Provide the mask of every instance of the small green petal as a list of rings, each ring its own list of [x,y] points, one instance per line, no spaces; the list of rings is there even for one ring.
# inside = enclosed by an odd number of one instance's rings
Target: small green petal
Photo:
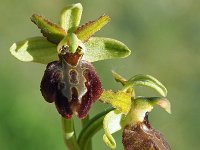
[[[74,33],[70,33],[64,37],[60,42],[58,45],[57,50],[60,55],[61,51],[60,51],[62,46],[68,46],[69,50],[69,52],[74,53],[75,53],[80,43],[80,46],[82,42],[80,41]]]
[[[123,119],[123,114],[116,110],[112,110],[114,111],[110,111],[105,117],[103,122],[103,126],[105,134],[103,135],[103,139],[107,146],[113,149],[117,148],[116,147],[116,143],[115,140],[112,135],[114,133],[122,129],[123,127],[122,122],[121,124],[122,117]]]
[[[65,29],[66,32],[70,31],[71,32],[72,32],[79,26],[82,14],[83,8],[81,4],[79,3],[75,4],[74,4],[63,9],[63,11],[61,13],[61,22],[60,20],[61,26],[64,30]]]
[[[59,43],[57,47],[57,53],[59,54],[63,53],[61,48],[63,47],[61,46],[68,46],[69,48],[69,37],[67,34]],[[64,53],[65,53],[65,52],[64,51]]]
[[[123,85],[125,85],[127,82],[127,80],[123,77],[114,71],[112,71],[112,74],[113,76],[117,83],[118,82],[119,82]]]
[[[115,108],[121,112],[121,113],[126,114],[129,112],[131,105],[131,94],[129,93],[121,92],[123,91],[114,92],[110,90],[106,91],[104,90],[100,98],[103,102],[109,103]]]
[[[164,97],[166,97],[167,93],[167,90],[164,85],[155,78],[149,75],[144,75],[140,74],[142,75],[137,75],[128,80],[126,85],[125,85],[123,90],[125,91],[129,88],[133,86],[146,86],[154,89],[155,90]]]
[[[127,115],[124,122],[127,122],[124,124],[134,126],[136,124],[140,122],[143,122],[146,112],[150,112],[153,108],[153,107],[149,102],[147,99],[143,98],[136,98],[138,99],[134,99],[132,102],[131,109]]]
[[[93,37],[89,39],[85,44],[86,49],[87,49],[85,54],[83,58],[85,60],[90,61],[88,62],[93,62],[101,60],[110,59],[119,58],[123,58],[129,56],[131,52],[127,46],[121,42],[113,39],[100,37]]]
[[[109,22],[110,19],[109,16],[104,15],[102,16],[96,20],[95,21],[91,21],[79,27],[75,32],[76,36],[77,34],[78,39],[79,39],[83,42],[87,41],[90,37],[98,31],[105,25]]]
[[[69,45],[69,49],[71,53],[75,53],[79,45],[80,41],[74,33],[71,33],[69,36],[69,43],[70,41]]]
[[[21,61],[30,62],[35,62],[44,64],[48,64],[48,63],[53,61],[58,60],[57,52],[56,49],[56,45],[53,44],[49,42],[43,37],[33,37],[20,42],[15,43],[10,47],[10,51],[12,55]]]
[[[170,103],[166,98],[158,97],[140,97],[138,98],[133,100],[132,103],[131,109],[126,117],[124,121],[124,124],[128,125],[132,125],[132,126],[140,122],[144,122],[143,121],[147,112],[151,112],[151,111],[155,105],[159,105],[160,107],[164,109],[169,113],[171,112],[170,107]]]
[[[171,105],[168,99],[160,97],[151,97],[153,98],[148,98],[149,102],[154,106],[155,105],[157,105],[164,109],[164,110],[170,114],[171,114]]]
[[[112,74],[116,82],[120,82],[124,87],[127,83],[127,80],[117,73],[113,71],[112,70]],[[131,87],[130,87],[127,89],[122,91],[124,92],[132,94],[132,97],[135,97],[135,92],[133,88]]]
[[[65,30],[58,25],[53,23],[39,15],[35,14],[34,13],[31,17],[31,21],[37,25],[39,29],[41,29],[42,34],[51,42],[55,44],[58,44],[66,35],[66,34]]]

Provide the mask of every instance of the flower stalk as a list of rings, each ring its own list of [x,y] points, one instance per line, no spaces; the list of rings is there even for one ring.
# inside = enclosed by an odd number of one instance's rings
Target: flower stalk
[[[83,128],[87,125],[90,120],[89,114],[88,113],[87,117],[81,120],[82,125],[82,129]],[[88,150],[92,150],[92,140],[91,138],[88,142],[87,146],[86,144],[86,149]]]
[[[73,119],[66,119],[62,117],[61,120],[62,118],[62,123],[63,135],[64,141],[66,145],[69,149],[70,150],[80,150],[80,149],[77,142],[76,138],[76,134],[75,132]]]

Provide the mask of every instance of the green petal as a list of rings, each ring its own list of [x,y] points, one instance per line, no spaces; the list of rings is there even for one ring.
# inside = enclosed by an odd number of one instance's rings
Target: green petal
[[[63,39],[66,34],[65,30],[58,25],[53,23],[39,15],[35,14],[34,13],[31,17],[31,21],[37,25],[39,29],[41,29],[42,34],[51,42],[57,44]]]
[[[150,97],[152,98],[148,98],[149,102],[154,106],[155,105],[157,105],[164,109],[164,110],[170,114],[171,114],[171,105],[168,99],[160,97]]]
[[[123,58],[129,56],[131,52],[127,46],[121,42],[118,41],[113,39],[100,37],[91,37],[87,43],[85,43],[86,50],[87,49],[83,58],[85,60],[90,61],[88,62],[93,62],[101,60],[110,59],[119,58]]]
[[[169,113],[171,112],[170,107],[170,103],[166,98],[158,97],[140,97],[138,98],[133,100],[132,104],[131,109],[126,117],[124,121],[124,124],[128,125],[128,124],[133,126],[134,125],[140,122],[143,122],[145,116],[147,112],[151,112],[151,111],[155,105],[159,105],[160,107],[164,109]]]
[[[114,133],[122,129],[123,127],[122,122],[121,124],[122,117],[123,119],[123,114],[116,110],[112,110],[114,111],[110,111],[105,117],[103,122],[103,126],[105,134],[103,135],[103,139],[107,146],[113,149],[117,148],[116,147],[116,143],[115,140],[112,135]]]
[[[74,33],[71,33],[69,36],[69,40],[70,44],[69,45],[69,49],[71,53],[75,53],[79,45],[80,41]]]
[[[123,77],[114,71],[112,71],[112,74],[116,82],[120,82],[123,86],[124,85],[127,83],[127,80]]]
[[[20,42],[15,43],[10,47],[10,51],[12,55],[21,61],[30,62],[35,62],[44,64],[48,64],[48,63],[53,61],[58,60],[57,52],[56,49],[56,45],[53,44],[49,42],[43,37],[33,37]]]
[[[74,53],[75,53],[79,45],[80,43],[81,45],[81,42],[74,33],[70,33],[64,37],[60,42],[58,45],[57,50],[59,54],[60,52],[60,50],[62,46],[66,46],[66,44],[69,48],[69,52]]]
[[[82,14],[83,7],[82,6],[80,3],[76,3],[78,4],[74,4],[63,9],[63,11],[61,13],[61,21],[60,19],[61,26],[67,33],[69,30],[73,32],[78,26],[79,26]]]
[[[166,97],[167,93],[167,90],[164,85],[155,78],[149,75],[144,75],[140,74],[142,75],[137,75],[128,80],[126,85],[125,86],[123,90],[125,91],[129,88],[133,86],[146,86],[152,88],[158,92],[160,94],[165,97]]]
[[[102,16],[96,20],[95,21],[91,21],[87,23],[86,24],[79,27],[75,32],[76,36],[77,34],[78,39],[79,39],[84,42],[88,40],[92,35],[98,31],[105,25],[109,22],[110,18],[108,16],[104,15]]]
[[[100,98],[103,102],[109,103],[115,108],[121,112],[121,113],[126,114],[129,112],[131,105],[131,94],[129,93],[121,92],[123,91],[114,92],[110,90],[106,91],[104,90]]]

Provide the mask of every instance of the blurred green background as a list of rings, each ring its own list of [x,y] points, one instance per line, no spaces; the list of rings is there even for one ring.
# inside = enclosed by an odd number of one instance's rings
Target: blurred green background
[[[140,73],[152,75],[161,81],[167,88],[169,92],[168,97],[172,105],[172,115],[169,115],[160,109],[156,109],[151,113],[150,118],[153,127],[161,131],[165,136],[174,150],[198,150],[200,146],[200,108],[200,103],[199,99],[200,95],[200,48],[200,1],[196,0],[128,0],[124,1],[120,0],[86,0],[82,1],[62,0],[1,0],[0,11],[0,107],[0,150],[43,150],[48,149],[52,150],[65,149],[62,137],[60,118],[53,104],[49,104],[44,101],[40,93],[39,86],[46,65],[30,63],[22,63],[10,55],[9,48],[13,42],[22,40],[28,37],[41,35],[39,29],[29,20],[30,16],[34,13],[42,14],[51,20],[57,22],[59,18],[60,10],[69,3],[82,2],[84,9],[82,23],[90,20],[94,20],[104,13],[108,14],[112,19],[110,23],[95,35],[114,38],[124,42],[132,51],[131,56],[125,59],[108,60],[94,63],[103,83],[104,89],[121,89],[120,85],[113,81],[110,70],[114,70],[127,78]],[[102,141],[102,136],[103,132],[99,132],[94,138],[94,142],[95,150],[108,149]],[[91,115],[95,115],[98,112],[106,108],[105,104],[97,102],[91,110]],[[139,88],[137,90],[138,95],[158,95],[150,89]],[[122,150],[120,133],[115,134],[118,143],[117,150]]]

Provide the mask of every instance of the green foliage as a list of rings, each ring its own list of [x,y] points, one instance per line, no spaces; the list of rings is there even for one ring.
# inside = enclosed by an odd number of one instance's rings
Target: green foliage
[[[113,110],[113,108],[108,108],[110,109],[107,109],[98,114],[87,122],[81,131],[81,132],[78,138],[78,142],[79,146],[83,149],[81,150],[88,150],[87,147],[87,145],[91,139],[98,131],[102,129],[103,123],[104,118],[106,114]]]

